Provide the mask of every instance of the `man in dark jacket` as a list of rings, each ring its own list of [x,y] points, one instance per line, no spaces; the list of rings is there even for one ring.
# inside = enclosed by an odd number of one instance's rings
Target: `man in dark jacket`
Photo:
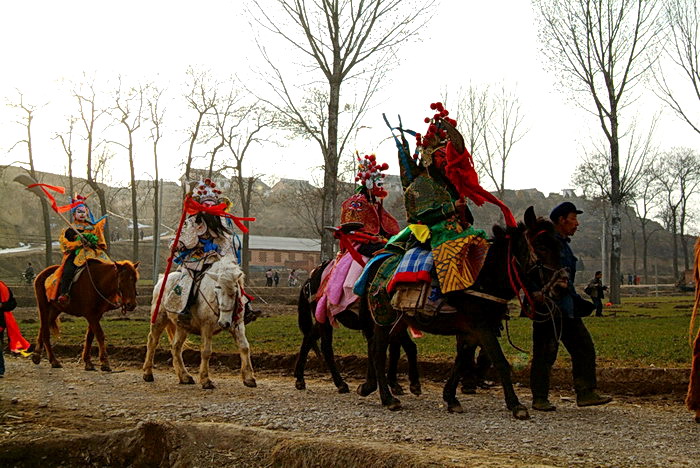
[[[594,278],[589,282],[585,290],[585,291],[591,298],[596,310],[595,316],[599,317],[603,317],[603,305],[602,301],[604,297],[604,292],[607,288],[607,286],[603,286],[602,281],[602,271],[596,271]]]
[[[533,409],[541,411],[553,411],[557,408],[548,400],[551,368],[556,360],[559,347],[558,337],[571,355],[573,380],[576,393],[578,406],[590,406],[606,404],[611,401],[610,397],[596,394],[596,359],[593,341],[581,318],[590,314],[594,308],[593,304],[585,300],[575,291],[574,286],[577,260],[569,244],[579,225],[577,215],[583,213],[570,202],[564,202],[554,208],[550,214],[550,218],[555,225],[556,235],[561,244],[560,258],[561,266],[569,269],[569,284],[568,289],[557,302],[554,315],[545,320],[533,321],[533,356],[531,366],[530,384],[533,397]]]

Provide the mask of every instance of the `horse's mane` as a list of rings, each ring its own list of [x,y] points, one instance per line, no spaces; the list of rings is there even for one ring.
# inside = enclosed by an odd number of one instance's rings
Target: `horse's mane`
[[[695,258],[693,275],[696,287],[695,288],[695,298],[689,326],[689,341],[692,346],[694,336],[695,322],[698,314],[698,310],[700,307],[700,237],[696,242],[694,250],[694,258]]]

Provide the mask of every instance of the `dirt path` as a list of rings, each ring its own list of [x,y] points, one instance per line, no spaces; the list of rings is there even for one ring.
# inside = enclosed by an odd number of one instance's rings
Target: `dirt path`
[[[136,364],[113,361],[114,373],[85,372],[79,364],[64,358],[64,369],[50,369],[45,360],[37,367],[25,358],[7,358],[7,374],[0,382],[0,464],[8,449],[48,442],[69,434],[105,433],[110,430],[135,428],[140,421],[171,422],[195,428],[190,433],[214,434],[223,429],[200,425],[207,422],[238,425],[263,437],[305,438],[326,443],[349,443],[355,457],[359,456],[361,447],[371,447],[388,452],[416,454],[416,460],[432,460],[439,465],[476,466],[527,466],[540,465],[567,466],[700,466],[700,425],[694,423],[678,398],[616,398],[615,402],[603,408],[577,408],[570,394],[554,394],[559,411],[552,413],[534,413],[529,421],[515,421],[505,408],[500,388],[460,397],[466,413],[448,415],[441,398],[441,386],[425,382],[423,396],[403,395],[404,411],[392,413],[382,408],[377,395],[363,398],[354,393],[339,395],[328,378],[316,374],[307,379],[307,391],[296,391],[292,377],[270,372],[258,374],[258,387],[251,389],[243,386],[238,373],[225,368],[214,369],[213,378],[218,388],[207,392],[197,385],[179,386],[171,369],[163,365],[156,369],[154,383],[145,383]],[[224,463],[230,466],[270,464],[253,444],[228,448]],[[316,458],[310,466],[331,466],[342,461]],[[530,403],[527,389],[519,387],[518,392],[526,404]],[[379,457],[379,466],[391,466],[388,458]],[[359,381],[348,382],[355,387]]]

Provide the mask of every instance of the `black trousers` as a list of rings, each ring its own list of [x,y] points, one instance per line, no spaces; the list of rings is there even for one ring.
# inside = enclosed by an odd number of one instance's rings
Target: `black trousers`
[[[60,282],[59,289],[59,295],[65,295],[69,293],[71,285],[75,272],[77,268],[74,263],[75,257],[75,253],[71,253],[67,259],[65,263]]]
[[[596,389],[596,358],[594,345],[591,336],[581,318],[561,318],[556,313],[555,318],[541,322],[533,322],[533,356],[531,364],[530,383],[533,399],[548,399],[551,369],[556,360],[559,348],[558,335],[571,357],[574,389],[579,394]]]
[[[595,307],[595,315],[598,316],[602,316],[603,314],[602,315],[603,306],[601,298],[597,297],[591,297],[592,301]]]

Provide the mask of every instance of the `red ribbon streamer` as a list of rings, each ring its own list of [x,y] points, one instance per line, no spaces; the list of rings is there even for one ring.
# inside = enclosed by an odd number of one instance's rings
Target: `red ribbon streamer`
[[[188,196],[185,200],[185,209],[187,214],[195,214],[199,212],[202,212],[217,216],[224,217],[232,220],[243,233],[248,233],[249,229],[240,221],[254,221],[257,219],[253,217],[239,217],[225,211],[227,207],[226,203],[221,203],[217,205],[207,206],[199,203]]]
[[[54,196],[48,191],[51,190],[63,194],[65,193],[65,188],[63,187],[40,183],[31,184],[26,187],[29,189],[36,187],[40,188],[43,193],[45,194],[48,199],[53,210],[58,213],[63,213],[70,210],[80,205],[84,204],[84,201],[77,201],[66,205],[58,206]]]
[[[179,241],[183,225],[187,215],[187,203],[191,196],[188,194],[185,199],[181,216],[173,243],[171,247],[170,255],[167,261],[162,283],[156,303],[156,306],[153,311],[151,319],[151,324],[155,323],[157,318],[159,309],[162,299],[167,281],[168,276],[171,269]]]
[[[364,268],[366,264],[361,254],[353,247],[353,242],[365,243],[378,242],[382,240],[375,236],[355,231],[347,233],[339,229],[334,231],[334,235],[339,241],[341,249],[348,251],[353,259]]]

